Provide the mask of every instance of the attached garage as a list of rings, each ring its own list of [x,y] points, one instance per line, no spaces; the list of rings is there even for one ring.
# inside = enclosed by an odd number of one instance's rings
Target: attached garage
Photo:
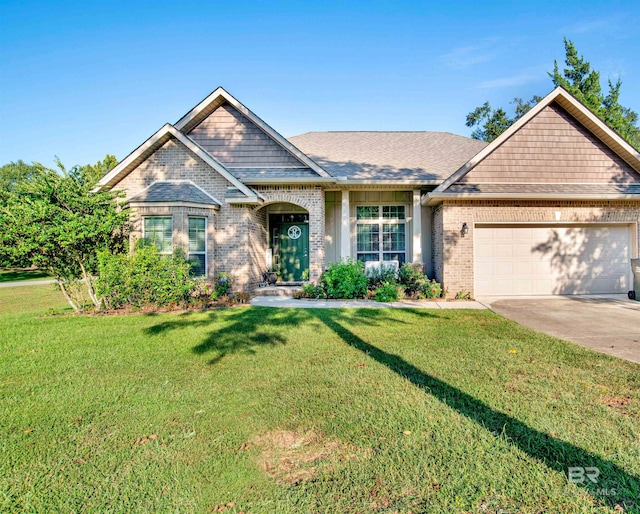
[[[545,224],[541,225],[517,224],[476,225],[474,232],[474,271],[476,296],[503,295],[604,294],[625,293],[630,289],[630,268],[629,261],[632,256],[632,243],[633,225],[627,224],[612,225],[604,224]]]

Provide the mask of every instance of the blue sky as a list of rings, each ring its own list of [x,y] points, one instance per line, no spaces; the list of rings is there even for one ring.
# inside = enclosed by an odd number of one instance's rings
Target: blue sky
[[[121,160],[165,123],[173,123],[220,84],[286,137],[315,130],[438,130],[470,135],[464,124],[466,114],[486,100],[505,107],[512,98],[546,93],[553,88],[546,72],[564,58],[563,35],[573,40],[581,53],[606,77],[623,79],[621,103],[640,113],[640,44],[636,33],[640,24],[639,1],[423,2],[376,1],[224,2],[120,2],[0,1],[0,164],[19,159],[52,165],[55,154],[68,166],[94,162],[111,152]]]

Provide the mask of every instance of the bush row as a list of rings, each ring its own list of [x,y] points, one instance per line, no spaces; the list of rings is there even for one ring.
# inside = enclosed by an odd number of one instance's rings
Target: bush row
[[[155,245],[139,245],[135,252],[128,254],[113,254],[109,252],[101,252],[98,257],[98,277],[96,281],[96,293],[102,300],[103,307],[107,309],[162,307],[193,306],[206,307],[215,302],[219,304],[244,303],[248,302],[248,293],[231,293],[232,279],[225,273],[217,274],[213,287],[191,276],[191,264],[179,250],[173,255],[160,254]]]
[[[371,270],[366,273],[362,262],[353,260],[345,260],[338,263],[331,263],[322,275],[318,284],[306,284],[302,286],[302,291],[295,296],[299,298],[332,299],[346,299],[371,298],[381,302],[395,301],[401,298],[422,299],[443,297],[443,292],[440,284],[434,280],[430,280],[422,271],[422,266],[404,263],[397,272],[393,268],[385,266]]]

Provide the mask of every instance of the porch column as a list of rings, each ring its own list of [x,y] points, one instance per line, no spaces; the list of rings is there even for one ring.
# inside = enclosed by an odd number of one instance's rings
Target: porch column
[[[347,190],[343,190],[341,195],[342,199],[341,210],[341,234],[340,253],[341,259],[350,258],[351,256],[351,241],[350,218],[350,192]]]
[[[413,256],[412,261],[415,264],[423,264],[422,249],[422,220],[421,191],[418,189],[413,190],[413,236],[412,252]]]

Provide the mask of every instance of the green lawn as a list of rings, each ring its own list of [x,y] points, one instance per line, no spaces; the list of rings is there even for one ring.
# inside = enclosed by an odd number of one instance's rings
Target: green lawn
[[[0,268],[0,283],[17,281],[40,280],[52,279],[53,278],[44,271],[28,269],[14,269]]]
[[[199,313],[116,316],[40,316],[46,312],[65,310],[65,303],[50,286],[0,289],[0,511],[53,512],[480,512],[621,512],[640,512],[640,366],[600,354],[528,330],[486,311],[419,310],[278,310],[246,307]],[[572,484],[566,480],[567,467],[598,467],[597,483]]]

